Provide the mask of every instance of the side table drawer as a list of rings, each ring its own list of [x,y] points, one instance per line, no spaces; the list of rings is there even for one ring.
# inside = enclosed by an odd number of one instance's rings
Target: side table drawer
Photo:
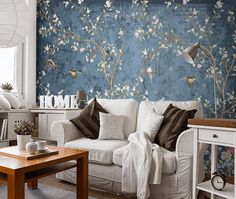
[[[234,136],[236,136],[236,134],[235,132],[225,131],[215,130],[199,129],[199,140],[207,141],[210,142],[214,142],[226,144],[234,145]]]

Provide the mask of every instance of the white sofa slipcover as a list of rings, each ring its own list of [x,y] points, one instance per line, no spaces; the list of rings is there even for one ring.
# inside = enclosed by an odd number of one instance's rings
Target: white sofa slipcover
[[[113,163],[113,151],[118,148],[119,148],[128,144],[128,141],[126,140],[94,140],[87,138],[83,138],[85,137],[78,139],[65,143],[65,147],[77,149],[81,148],[85,149],[89,151],[89,162],[91,162],[101,164],[107,164],[109,165]]]
[[[99,140],[92,140],[82,137],[81,133],[77,130],[71,122],[67,121],[55,121],[51,127],[51,132],[56,139],[59,146],[64,146],[74,148],[85,148],[90,152],[89,159],[89,184],[90,188],[100,189],[111,192],[121,193],[122,159],[123,151],[128,140],[123,141],[105,140],[103,142],[99,142]],[[192,167],[193,145],[193,129],[189,129],[184,132],[182,132],[177,141],[175,151],[171,152],[165,149],[162,149],[164,157],[162,176],[162,183],[159,185],[150,185],[151,198],[158,199],[169,198],[191,198],[192,180]],[[147,113],[153,108],[154,108],[156,112],[162,114],[170,103],[180,108],[188,110],[191,109],[197,109],[196,117],[202,117],[202,111],[201,104],[196,101],[177,102],[175,101],[157,101],[153,102],[149,101],[142,101],[139,106],[135,100],[127,99],[120,100],[98,99],[98,102],[109,112],[113,114],[124,115],[127,117],[124,129],[127,138],[129,134],[134,132],[140,129]],[[57,178],[73,183],[76,183],[76,176],[75,169],[72,169],[58,174]],[[204,175],[203,170],[203,161],[200,161],[199,181],[203,180]],[[203,146],[201,150],[200,156],[203,156],[204,148]],[[113,145],[114,141],[117,143]]]

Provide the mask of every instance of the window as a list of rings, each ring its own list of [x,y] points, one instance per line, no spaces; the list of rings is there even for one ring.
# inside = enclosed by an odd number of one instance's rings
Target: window
[[[15,69],[15,56],[16,48],[0,48],[0,84],[7,82],[9,82],[14,85],[15,85],[14,71]]]
[[[21,46],[10,48],[0,48],[0,84],[8,82],[12,84],[14,87],[14,91],[17,92],[22,93],[22,45],[19,45]]]

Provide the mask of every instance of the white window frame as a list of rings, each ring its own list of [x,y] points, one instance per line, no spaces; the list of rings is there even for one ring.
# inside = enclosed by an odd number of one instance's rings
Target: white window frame
[[[19,45],[18,45],[15,50],[15,58],[14,79],[15,91],[20,94],[23,95],[23,43]]]

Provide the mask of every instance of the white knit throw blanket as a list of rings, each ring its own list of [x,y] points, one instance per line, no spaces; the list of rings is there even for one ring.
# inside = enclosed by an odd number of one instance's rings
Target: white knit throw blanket
[[[144,132],[136,132],[131,134],[130,134],[128,138],[129,142],[128,146],[123,155],[122,170],[122,191],[129,193],[137,193],[137,199],[146,199],[150,197],[149,184],[161,184],[162,163],[163,157],[159,146],[151,143],[148,134]]]

